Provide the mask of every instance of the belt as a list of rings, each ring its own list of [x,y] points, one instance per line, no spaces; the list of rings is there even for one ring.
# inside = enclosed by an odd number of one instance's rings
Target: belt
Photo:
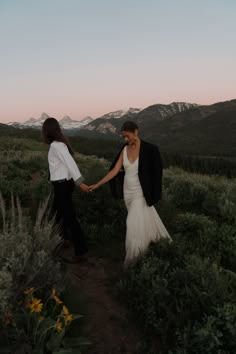
[[[60,180],[52,181],[53,184],[61,183],[69,181],[66,179],[62,179]]]

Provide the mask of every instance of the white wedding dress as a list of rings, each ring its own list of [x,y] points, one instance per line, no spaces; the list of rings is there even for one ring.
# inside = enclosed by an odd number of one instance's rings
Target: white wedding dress
[[[148,206],[144,197],[142,189],[139,181],[138,172],[139,157],[133,164],[128,159],[126,145],[123,151],[123,165],[125,170],[124,185],[124,199],[128,212],[126,223],[127,228],[126,231],[126,240],[125,245],[126,249],[125,266],[131,264],[138,256],[146,251],[151,241],[157,241],[163,238],[168,238],[171,242],[171,237],[162,222],[154,207],[155,206]]]

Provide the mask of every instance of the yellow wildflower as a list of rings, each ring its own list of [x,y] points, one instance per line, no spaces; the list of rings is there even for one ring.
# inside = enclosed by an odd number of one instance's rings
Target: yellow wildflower
[[[70,323],[73,319],[73,318],[72,314],[67,314],[65,317],[65,323],[66,325]]]
[[[63,312],[65,315],[69,315],[69,311],[67,307],[64,305],[63,306]]]
[[[34,288],[32,287],[27,289],[24,291],[25,296],[26,295],[27,295],[33,292],[34,290]]]
[[[43,305],[40,299],[34,298],[32,298],[32,299],[28,305],[28,308],[29,306],[31,312],[41,313],[40,312],[42,311]]]
[[[56,303],[58,304],[62,304],[63,303],[58,297],[56,294],[56,291],[53,287],[52,292],[52,296]]]
[[[59,334],[62,330],[62,322],[59,320],[61,319],[57,319],[56,325],[56,329]]]

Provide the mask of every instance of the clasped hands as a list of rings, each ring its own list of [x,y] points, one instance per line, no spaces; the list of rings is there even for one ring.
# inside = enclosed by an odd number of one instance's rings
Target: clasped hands
[[[99,186],[98,184],[94,184],[89,186],[83,183],[81,183],[80,186],[79,186],[82,192],[91,192],[99,187]]]

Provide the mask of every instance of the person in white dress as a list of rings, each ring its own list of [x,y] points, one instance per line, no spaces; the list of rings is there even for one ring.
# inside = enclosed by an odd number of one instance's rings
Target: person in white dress
[[[126,239],[125,243],[126,253],[124,264],[126,266],[133,264],[141,254],[144,254],[148,248],[150,242],[159,240],[164,238],[171,241],[171,237],[162,222],[153,204],[160,199],[160,187],[156,189],[155,182],[161,186],[162,166],[157,146],[141,141],[138,135],[138,126],[133,122],[125,122],[121,129],[121,133],[126,143],[119,154],[114,166],[105,177],[95,184],[89,187],[90,191],[94,190],[117,176],[122,168],[124,169],[123,192],[124,199],[128,212],[126,223]],[[146,176],[153,173],[153,176]],[[160,181],[156,181],[159,177]]]

